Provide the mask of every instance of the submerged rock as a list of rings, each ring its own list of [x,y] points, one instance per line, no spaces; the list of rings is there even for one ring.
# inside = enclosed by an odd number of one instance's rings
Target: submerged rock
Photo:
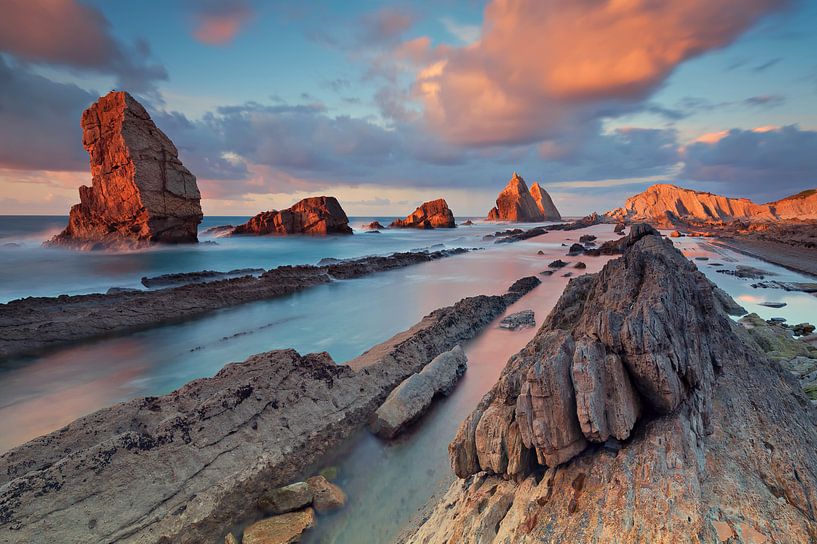
[[[197,228],[203,217],[196,179],[179,160],[177,149],[167,136],[157,127],[143,107],[128,92],[107,93],[82,114],[83,145],[90,156],[92,185],[79,187],[80,203],[71,208],[68,227],[44,244],[85,250],[96,249],[128,249],[144,247],[154,243],[197,243]]]
[[[425,202],[403,220],[397,219],[392,222],[390,227],[399,228],[417,228],[422,229],[445,228],[456,228],[454,216],[444,199],[438,199],[433,201]]]
[[[521,327],[531,327],[535,326],[535,316],[533,310],[524,310],[509,315],[501,320],[499,326],[501,328],[515,330]]]
[[[346,495],[338,486],[330,482],[322,475],[318,475],[307,479],[307,483],[313,497],[313,506],[316,511],[320,513],[325,513],[337,510],[345,506],[346,502]]]
[[[281,514],[286,513],[304,508],[312,504],[313,500],[313,488],[305,482],[298,482],[275,489],[265,494],[259,498],[256,504],[260,510],[268,514]]]
[[[515,172],[513,176],[496,200],[496,206],[490,210],[487,219],[493,221],[536,222],[544,220],[544,216],[522,177]]]
[[[340,234],[352,234],[352,230],[348,223],[348,217],[335,197],[329,196],[307,197],[291,207],[280,211],[274,210],[262,212],[251,218],[248,222],[233,229],[231,235],[285,235],[298,234],[317,235]]]
[[[315,512],[311,507],[304,510],[279,515],[256,522],[245,529],[242,544],[291,544],[299,542],[302,534],[308,529],[315,526]]]
[[[419,372],[409,377],[393,390],[384,403],[378,408],[369,424],[370,431],[384,438],[394,438],[429,409],[435,395],[449,393],[466,369],[467,359],[460,345],[450,351],[440,354],[430,362]]]

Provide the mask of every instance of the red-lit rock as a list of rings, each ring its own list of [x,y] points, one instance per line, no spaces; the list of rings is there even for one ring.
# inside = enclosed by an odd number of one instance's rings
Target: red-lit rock
[[[316,235],[339,234],[352,234],[352,230],[349,226],[347,216],[335,197],[327,196],[305,198],[290,208],[278,211],[274,210],[262,212],[253,217],[246,223],[237,227],[232,231],[232,235],[282,235],[299,234]]]
[[[390,227],[401,228],[417,228],[421,229],[442,228],[452,228],[456,227],[454,216],[444,199],[438,199],[433,201],[425,202],[403,220],[397,219],[391,223]]]

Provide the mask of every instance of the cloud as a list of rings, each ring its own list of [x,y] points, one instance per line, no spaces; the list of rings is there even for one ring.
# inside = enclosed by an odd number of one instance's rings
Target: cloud
[[[464,44],[470,44],[477,41],[480,36],[481,28],[479,25],[475,25],[460,23],[448,17],[445,17],[440,20],[447,32]]]
[[[198,2],[194,13],[195,27],[192,34],[198,41],[210,45],[224,45],[232,41],[244,25],[254,17],[254,11],[245,0],[231,0],[227,1],[210,1]]]
[[[81,70],[87,70],[115,76],[119,85],[134,92],[154,93],[154,81],[167,79],[167,73],[163,66],[149,61],[151,53],[146,41],[138,41],[129,46],[115,38],[109,23],[99,10],[73,0],[8,0],[3,3],[3,12],[0,18],[0,52],[5,52],[24,62],[65,67]]]
[[[382,44],[395,42],[400,39],[416,20],[416,15],[408,10],[391,7],[381,9],[363,16],[360,21],[360,41],[364,44]]]
[[[470,145],[512,145],[535,141],[552,134],[567,125],[591,121],[614,104],[641,101],[657,88],[680,63],[710,50],[725,46],[768,12],[785,4],[785,0],[669,0],[658,2],[651,0],[494,0],[486,7],[481,40],[465,47],[439,47],[436,70],[420,72],[415,85],[416,96],[423,102],[427,123],[450,140]]]
[[[817,131],[800,129],[796,124],[782,127],[764,127],[752,130],[734,129],[720,133],[715,137],[703,138],[687,146],[682,153],[684,167],[681,176],[686,179],[707,182],[720,182],[738,190],[737,194],[765,193],[772,185],[775,191],[793,191],[817,185]]]

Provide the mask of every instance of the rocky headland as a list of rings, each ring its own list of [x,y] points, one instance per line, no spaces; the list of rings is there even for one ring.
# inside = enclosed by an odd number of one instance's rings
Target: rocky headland
[[[387,256],[376,256],[318,265],[283,266],[271,269],[259,275],[251,275],[211,281],[211,277],[202,277],[200,272],[177,274],[165,279],[179,286],[149,291],[130,291],[102,294],[50,297],[30,297],[0,305],[0,360],[102,336],[143,329],[170,322],[193,318],[218,309],[287,295],[317,285],[329,283],[335,279],[352,279],[376,272],[390,270],[464,253],[464,249],[397,253]]]
[[[425,202],[404,219],[395,219],[389,226],[393,228],[415,228],[422,229],[445,228],[456,228],[455,217],[444,199],[438,199],[433,201]]]
[[[489,211],[487,219],[491,221],[530,222],[537,222],[546,220],[560,220],[560,216],[548,194],[536,184],[538,200],[532,194],[523,178],[514,172],[512,178],[498,196],[496,202],[496,206]],[[551,214],[546,217],[546,213]]]
[[[789,369],[803,360],[782,365],[764,352],[780,349],[778,342],[763,348],[751,333],[726,315],[740,309],[665,238],[646,227],[630,233],[621,257],[609,262],[599,273],[573,278],[534,339],[508,362],[498,382],[463,423],[449,448],[452,467],[459,478],[417,529],[403,540],[427,544],[450,542],[549,542],[716,543],[813,542],[817,537],[817,413]],[[784,349],[781,357],[789,361],[812,351]]]
[[[335,197],[329,196],[317,196],[303,199],[291,207],[280,211],[274,210],[262,212],[253,217],[246,223],[233,228],[229,235],[285,235],[300,234],[311,235],[352,234],[347,215]]]
[[[541,282],[533,277],[516,281],[504,295],[471,297],[427,315],[415,326],[378,345],[343,366],[333,362],[327,353],[301,355],[291,349],[258,354],[243,362],[228,365],[213,377],[196,380],[165,396],[140,398],[99,411],[0,456],[0,542],[34,542],[58,530],[60,543],[94,542],[193,543],[222,541],[233,525],[268,515],[269,492],[294,481],[301,472],[366,424],[393,388],[441,354],[472,338],[511,305]],[[298,526],[306,529],[312,523],[309,509],[301,511]],[[267,530],[270,523],[253,528],[251,539]]]
[[[177,149],[168,137],[157,127],[141,104],[126,92],[111,92],[87,109],[82,116],[83,145],[90,157],[92,185],[79,187],[80,203],[71,208],[68,227],[44,245],[80,249],[132,249],[145,247],[155,243],[197,243],[197,228],[203,217],[196,179],[179,160]]]

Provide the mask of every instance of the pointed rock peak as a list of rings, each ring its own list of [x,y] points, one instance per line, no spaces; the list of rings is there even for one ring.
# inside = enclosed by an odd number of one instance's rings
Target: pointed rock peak
[[[556,207],[547,191],[540,186],[538,182],[534,182],[530,189],[530,193],[544,217],[544,220],[549,221],[560,221],[561,217],[560,213]]]

